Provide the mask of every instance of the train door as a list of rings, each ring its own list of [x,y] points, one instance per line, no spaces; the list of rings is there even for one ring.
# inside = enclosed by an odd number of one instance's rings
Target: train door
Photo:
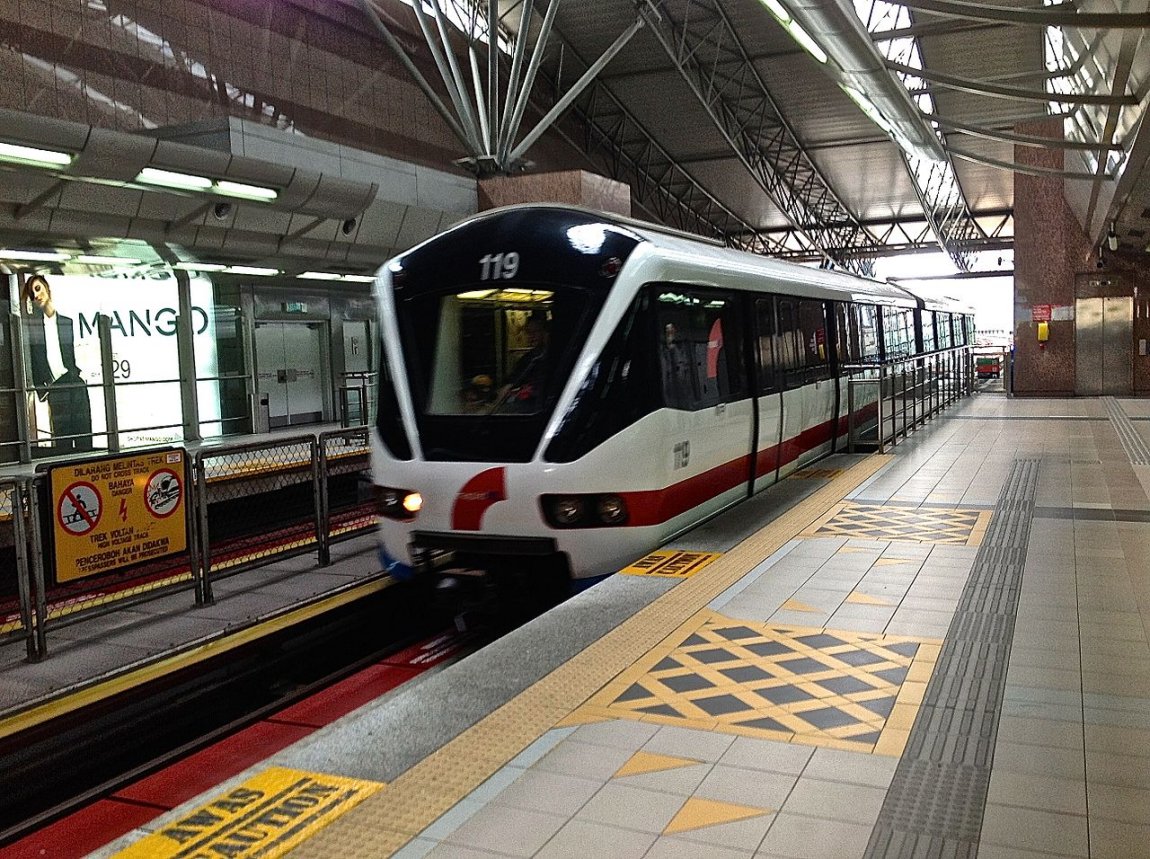
[[[257,391],[268,396],[270,428],[322,422],[327,414],[325,391],[327,359],[325,351],[325,324],[320,322],[272,322],[258,321],[255,326],[255,346],[258,384]]]
[[[781,380],[776,361],[777,342],[777,327],[775,315],[775,303],[772,297],[757,298],[754,303],[753,333],[757,366],[756,381],[757,389],[758,425],[752,490],[756,492],[773,483],[777,476],[782,428],[782,403]]]
[[[749,394],[744,345],[744,320],[740,295],[707,289],[696,290],[676,285],[659,285],[656,290],[657,323],[661,341],[660,360],[664,403],[670,407],[665,444],[672,460],[668,483],[674,495],[687,499],[700,498],[695,512],[701,517],[745,496],[754,422],[754,403]],[[672,532],[679,525],[671,521]]]

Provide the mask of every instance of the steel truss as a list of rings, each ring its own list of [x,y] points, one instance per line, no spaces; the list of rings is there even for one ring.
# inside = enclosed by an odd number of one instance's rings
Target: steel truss
[[[876,245],[854,215],[841,202],[798,141],[795,134],[781,114],[737,36],[719,0],[664,0],[656,10],[646,6],[639,8],[644,19],[740,161],[793,225],[788,241],[800,241],[800,247],[788,246],[788,254],[817,252],[835,264],[864,274],[873,271],[873,262],[866,258]]]

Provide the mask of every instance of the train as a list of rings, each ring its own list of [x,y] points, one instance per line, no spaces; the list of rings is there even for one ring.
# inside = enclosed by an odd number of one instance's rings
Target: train
[[[845,366],[881,362],[974,344],[973,315],[953,301],[924,299],[896,285],[758,256],[645,222],[574,207],[533,203],[480,213],[385,263],[375,280],[381,356],[377,416],[370,431],[381,562],[401,580],[427,572],[453,582],[514,570],[518,584],[563,589],[599,579],[819,458],[845,447],[848,424]]]

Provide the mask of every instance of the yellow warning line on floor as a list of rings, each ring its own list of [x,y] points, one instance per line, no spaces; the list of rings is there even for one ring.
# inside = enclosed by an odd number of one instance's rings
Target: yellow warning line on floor
[[[200,807],[114,854],[117,859],[171,859],[206,856],[271,859],[282,855],[382,788],[383,783],[271,767],[217,796]]]
[[[369,798],[357,809],[295,849],[294,857],[383,857],[399,849],[524,749],[589,699],[596,692],[666,638],[759,563],[803,531],[888,462],[892,457],[875,455],[859,462],[688,580],[681,583],[400,776],[384,792]]]
[[[658,550],[651,553],[619,571],[621,574],[678,578],[688,578],[701,570],[723,554],[715,553],[669,550]]]

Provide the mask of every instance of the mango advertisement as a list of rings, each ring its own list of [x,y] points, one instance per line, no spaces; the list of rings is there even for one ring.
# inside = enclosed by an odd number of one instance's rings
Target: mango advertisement
[[[185,512],[186,496],[185,451],[168,450],[137,455],[102,459],[56,467],[51,470],[51,487],[56,581],[61,583],[113,571],[137,563],[185,551],[187,547]]]

